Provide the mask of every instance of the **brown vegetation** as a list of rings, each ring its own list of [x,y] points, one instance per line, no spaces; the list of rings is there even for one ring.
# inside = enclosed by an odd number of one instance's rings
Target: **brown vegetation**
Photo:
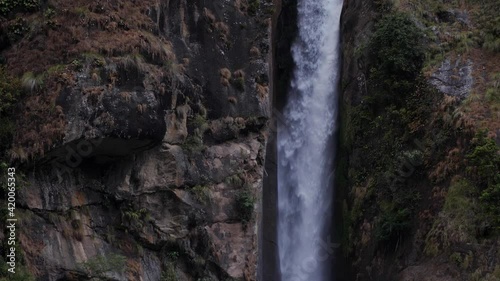
[[[108,71],[108,77],[101,81],[101,70],[109,63],[114,63],[119,67],[125,69],[136,69],[141,73],[149,73],[154,76],[161,77],[177,69],[175,64],[176,58],[169,41],[164,37],[153,35],[158,28],[146,12],[157,3],[150,0],[131,3],[127,2],[98,2],[87,0],[66,1],[54,0],[50,4],[50,22],[45,8],[39,11],[23,15],[23,28],[18,28],[21,33],[13,43],[13,47],[1,52],[6,60],[9,73],[19,77],[23,76],[22,83],[24,90],[30,94],[24,101],[17,120],[17,131],[14,137],[14,147],[10,152],[11,158],[25,160],[44,155],[46,151],[63,140],[66,123],[62,109],[56,105],[56,100],[63,88],[75,86],[76,72],[87,71],[95,87],[84,87],[82,94],[87,95],[91,104],[96,105],[105,89],[101,83],[107,83],[107,90],[111,90],[118,85],[118,72]],[[21,25],[14,14],[1,24],[2,28]],[[124,94],[120,96],[128,102],[131,98]],[[221,25],[221,30],[227,30]],[[146,111],[141,107],[140,112]]]

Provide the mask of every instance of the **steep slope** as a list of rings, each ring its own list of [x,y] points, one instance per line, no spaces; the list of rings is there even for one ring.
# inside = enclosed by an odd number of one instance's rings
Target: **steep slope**
[[[498,1],[354,1],[345,1],[343,16],[343,55],[341,132],[338,182],[345,198],[343,210],[343,244],[346,257],[352,261],[351,280],[498,280],[500,249],[498,245],[498,191],[500,163],[498,145],[500,141],[499,112],[498,40],[499,34]]]
[[[270,49],[270,19],[273,9],[271,1],[224,1],[181,0],[163,1],[26,1],[0,1],[1,21],[0,49],[3,63],[2,76],[7,84],[22,87],[20,102],[6,117],[16,126],[6,128],[5,139],[13,135],[12,146],[2,156],[2,169],[12,165],[17,166],[18,193],[16,215],[19,219],[18,230],[18,270],[30,274],[37,280],[89,280],[96,277],[105,280],[230,280],[255,280],[256,271],[258,204],[260,197],[269,103],[268,57]],[[20,273],[17,280],[29,280]]]

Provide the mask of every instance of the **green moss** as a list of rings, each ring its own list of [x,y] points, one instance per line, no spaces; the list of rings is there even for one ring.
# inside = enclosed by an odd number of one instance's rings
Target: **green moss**
[[[178,280],[176,271],[175,270],[175,266],[172,262],[168,262],[166,266],[165,265],[165,269],[162,273],[161,277],[161,281],[176,281]]]
[[[106,273],[117,272],[123,272],[125,268],[126,258],[125,256],[118,254],[109,254],[105,256],[101,255],[97,255],[78,265],[91,277],[94,278],[104,278]]]

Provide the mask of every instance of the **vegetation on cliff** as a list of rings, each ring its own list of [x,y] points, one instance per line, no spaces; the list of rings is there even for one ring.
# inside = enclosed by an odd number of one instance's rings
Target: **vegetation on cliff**
[[[338,183],[349,195],[343,206],[345,253],[354,260],[358,278],[374,278],[427,278],[418,274],[418,268],[433,265],[435,259],[445,259],[452,265],[451,274],[454,278],[462,277],[468,280],[494,280],[498,268],[487,263],[500,253],[496,243],[499,239],[499,195],[498,96],[498,53],[495,47],[498,29],[497,16],[491,8],[498,6],[498,1],[488,1],[442,2],[421,0],[417,1],[376,1],[373,7],[363,7],[363,13],[373,16],[374,25],[365,24],[371,19],[362,19],[359,27],[352,27],[355,31],[344,35],[345,41],[344,59],[350,59],[342,79],[343,97],[341,114],[340,147]],[[452,72],[446,74],[451,82],[450,91],[445,93],[438,91],[429,81],[451,64]],[[471,87],[464,87],[466,95],[457,94],[467,78],[472,80]],[[493,249],[491,253],[486,253],[484,249]]]
[[[0,0],[0,166],[0,170],[12,164],[29,175],[30,188],[18,190],[19,212],[25,214],[20,220],[19,234],[23,239],[18,254],[24,253],[27,268],[18,267],[20,271],[33,273],[37,278],[70,279],[97,278],[175,280],[222,280],[255,278],[256,238],[253,228],[259,183],[262,177],[262,159],[269,90],[267,58],[270,48],[268,30],[273,3],[269,0],[231,1],[76,1]],[[240,182],[225,182],[230,177],[241,178]],[[30,280],[27,274],[19,273],[21,280]],[[225,68],[229,73],[218,73]]]

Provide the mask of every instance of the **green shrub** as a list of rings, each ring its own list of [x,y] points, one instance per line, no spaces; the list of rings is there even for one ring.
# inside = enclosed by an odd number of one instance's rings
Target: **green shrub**
[[[232,80],[233,87],[234,86],[238,91],[243,92],[244,92],[245,88],[245,81],[244,77],[239,77]]]
[[[394,13],[385,16],[377,23],[375,31],[369,43],[371,65],[370,80],[370,84],[382,94],[384,102],[396,99],[401,100],[401,96],[408,92],[412,92],[416,86],[415,79],[421,74],[421,70],[425,59],[425,54],[422,42],[423,37],[423,33],[414,23],[407,14],[400,13]]]
[[[148,210],[144,208],[138,210],[134,208],[133,207],[132,205],[128,205],[123,209],[122,210],[122,225],[128,227],[139,230],[144,226],[145,222],[147,223],[150,219],[150,214]]]
[[[478,132],[472,142],[472,147],[470,151],[466,156],[470,165],[468,171],[473,173],[473,174],[482,186],[489,186],[500,183],[500,162],[499,147],[493,139],[487,137],[487,131],[482,131]]]
[[[21,79],[21,83],[23,88],[27,91],[31,91],[32,92],[42,87],[44,82],[44,74],[35,75],[33,72],[26,72]]]
[[[250,0],[249,3],[248,11],[250,15],[256,15],[257,12],[260,7],[260,0]]]
[[[240,219],[244,222],[248,222],[252,219],[254,210],[255,200],[255,199],[252,193],[248,190],[242,190],[238,195],[236,199],[236,209],[239,215]]]
[[[207,204],[210,200],[210,195],[208,186],[201,185],[197,185],[192,188],[192,191],[196,199],[197,200],[201,203],[203,204]]]
[[[15,128],[14,124],[15,124],[12,116],[14,112],[14,108],[20,97],[20,84],[19,80],[9,75],[4,67],[0,67],[0,157],[2,157],[4,153],[10,146]]]
[[[376,227],[376,236],[379,241],[387,241],[399,238],[400,235],[410,228],[410,217],[411,213],[409,209],[405,208],[398,209],[394,207],[390,207],[381,211],[379,220]]]
[[[35,11],[39,8],[39,4],[40,5],[38,0],[0,0],[0,15],[3,16],[7,16],[12,13],[17,11],[22,12],[31,12]]]
[[[470,151],[466,156],[469,163],[467,170],[470,173],[482,190],[480,197],[486,211],[490,218],[491,225],[495,228],[500,228],[500,160],[499,147],[493,139],[487,137],[487,131],[479,131],[476,135],[472,142],[472,146]]]

